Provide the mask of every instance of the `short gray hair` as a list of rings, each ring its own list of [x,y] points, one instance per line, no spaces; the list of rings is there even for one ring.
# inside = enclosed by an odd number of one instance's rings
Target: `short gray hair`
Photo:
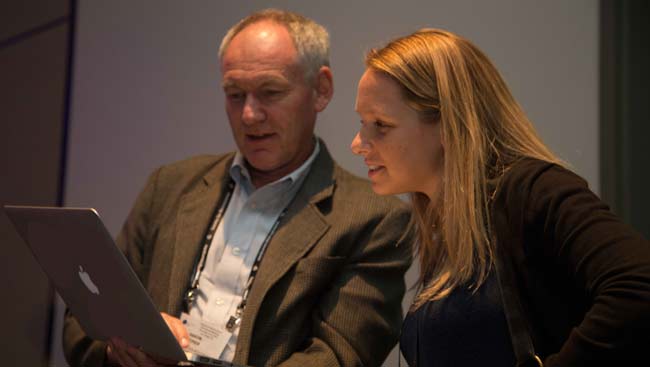
[[[271,21],[283,26],[286,28],[296,48],[299,60],[304,69],[305,78],[308,82],[317,74],[321,67],[330,65],[329,56],[329,51],[330,45],[328,32],[323,26],[304,16],[293,12],[275,9],[266,9],[254,13],[241,20],[236,24],[230,28],[224,37],[219,48],[219,60],[222,60],[225,51],[234,37],[248,26],[263,21]]]

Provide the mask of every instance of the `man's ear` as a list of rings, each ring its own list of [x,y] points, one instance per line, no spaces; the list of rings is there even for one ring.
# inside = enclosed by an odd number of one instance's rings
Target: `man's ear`
[[[314,105],[316,112],[320,112],[324,110],[327,106],[331,100],[333,95],[333,78],[331,70],[328,66],[322,66],[315,77],[315,89],[316,97]]]

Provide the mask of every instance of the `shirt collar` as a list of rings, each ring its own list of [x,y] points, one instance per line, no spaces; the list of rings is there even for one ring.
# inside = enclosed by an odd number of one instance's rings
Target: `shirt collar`
[[[255,189],[252,183],[249,171],[246,166],[243,154],[238,149],[237,151],[229,171],[231,177],[237,185],[241,185],[250,193],[254,191]],[[267,185],[267,186],[274,185],[281,182],[288,182],[291,187],[295,182],[299,182],[309,170],[313,162],[320,151],[320,144],[318,138],[314,138],[315,142],[314,149],[309,157],[300,167],[281,178]]]

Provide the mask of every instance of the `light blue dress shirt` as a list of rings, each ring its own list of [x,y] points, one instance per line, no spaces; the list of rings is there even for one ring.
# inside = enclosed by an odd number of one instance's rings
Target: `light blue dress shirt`
[[[207,256],[205,268],[200,276],[196,302],[189,312],[190,316],[203,319],[224,327],[230,316],[234,315],[237,307],[241,301],[243,292],[253,264],[263,242],[280,215],[294,197],[308,173],[312,163],[321,149],[317,138],[314,150],[308,159],[295,171],[276,181],[256,189],[253,185],[241,153],[237,151],[229,172],[235,184],[234,190],[229,204],[216,230]],[[236,328],[219,359],[230,362],[234,357],[239,328]]]

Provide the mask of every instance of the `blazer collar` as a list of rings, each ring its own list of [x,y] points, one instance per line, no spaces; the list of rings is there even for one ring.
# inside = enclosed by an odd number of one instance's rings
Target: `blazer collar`
[[[286,214],[270,243],[262,260],[258,274],[251,290],[240,328],[235,356],[235,361],[246,364],[250,351],[251,341],[256,318],[264,299],[274,284],[278,281],[310,250],[327,231],[331,227],[318,207],[333,195],[335,187],[335,165],[324,143],[321,140],[321,151],[315,160],[302,186],[289,206]]]
[[[235,154],[230,153],[223,158],[203,177],[201,182],[196,185],[181,198],[176,220],[175,237],[175,242],[171,264],[169,303],[171,311],[175,314],[179,314],[182,308],[183,298],[188,287],[190,277],[204,241],[204,236],[217,207],[221,204],[228,186],[229,178],[227,171]]]

